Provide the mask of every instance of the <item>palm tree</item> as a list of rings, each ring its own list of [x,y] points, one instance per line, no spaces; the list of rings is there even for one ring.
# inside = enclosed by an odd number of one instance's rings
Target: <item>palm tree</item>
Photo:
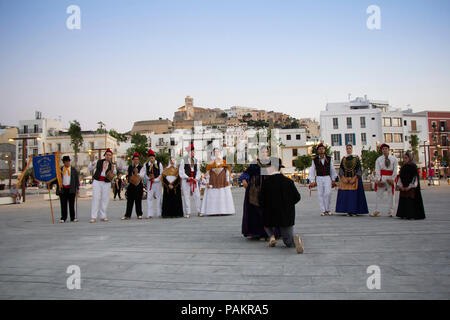
[[[74,120],[74,121],[70,123],[70,126],[68,132],[71,138],[71,144],[74,151],[74,164],[75,168],[77,166],[78,154],[83,143],[83,139],[80,124],[77,120]]]

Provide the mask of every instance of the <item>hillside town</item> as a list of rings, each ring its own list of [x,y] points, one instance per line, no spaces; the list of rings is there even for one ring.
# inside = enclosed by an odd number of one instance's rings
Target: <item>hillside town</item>
[[[90,173],[87,167],[91,157],[100,158],[102,151],[110,148],[114,154],[114,161],[123,167],[129,162],[129,150],[133,145],[131,141],[134,134],[146,136],[148,147],[157,152],[165,152],[178,159],[182,159],[184,148],[192,143],[196,146],[198,157],[204,162],[208,161],[213,146],[224,147],[230,164],[248,164],[255,156],[248,146],[253,142],[263,142],[261,137],[271,135],[271,154],[281,157],[285,175],[296,180],[307,178],[308,170],[299,170],[295,163],[297,158],[304,155],[312,156],[314,144],[322,142],[329,146],[329,152],[332,157],[334,166],[338,168],[342,157],[345,153],[345,146],[349,144],[354,145],[354,154],[361,155],[364,150],[377,150],[382,143],[389,143],[393,154],[400,162],[406,150],[414,150],[417,158],[417,163],[424,176],[428,176],[427,168],[432,168],[437,176],[447,177],[449,148],[450,112],[421,111],[416,113],[410,108],[401,109],[391,106],[388,101],[372,100],[366,96],[343,102],[329,102],[320,113],[320,122],[309,118],[296,119],[283,113],[239,106],[233,106],[229,108],[206,108],[194,106],[194,97],[186,96],[184,105],[175,109],[173,120],[167,119],[136,120],[131,126],[130,131],[119,134],[113,130],[104,129],[101,121],[99,129],[82,130],[83,143],[77,153],[77,165],[83,177],[89,178]],[[61,121],[45,117],[37,110],[34,119],[20,120],[17,126],[0,126],[0,157],[5,160],[1,162],[0,171],[4,180],[8,179],[10,174],[13,178],[19,176],[28,156],[59,151],[62,155],[75,156],[70,134]],[[238,166],[235,171],[244,168]]]

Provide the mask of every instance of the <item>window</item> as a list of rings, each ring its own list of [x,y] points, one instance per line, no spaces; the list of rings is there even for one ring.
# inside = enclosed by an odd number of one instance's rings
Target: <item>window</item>
[[[398,143],[403,142],[403,135],[399,133],[394,133],[394,142]]]
[[[175,146],[175,139],[174,138],[170,138],[170,144],[171,146]]]
[[[392,126],[397,127],[401,127],[402,125],[402,119],[400,118],[393,118],[392,121]]]
[[[331,136],[331,140],[332,146],[342,146],[342,143],[341,134],[332,134]]]
[[[361,128],[366,128],[366,124],[365,117],[360,117],[360,124]]]
[[[338,129],[339,128],[338,123],[338,118],[333,118],[333,129]]]
[[[416,120],[411,120],[411,131],[417,131],[417,127]]]
[[[367,145],[367,140],[366,133],[361,133],[361,139],[362,145]]]
[[[62,150],[61,149],[61,145],[59,142],[57,145],[57,151],[61,152]]]
[[[334,162],[338,162],[339,164],[340,160],[340,151],[334,151],[333,154]]]
[[[352,144],[350,145],[354,145],[356,144],[355,142],[356,138],[355,140],[355,134],[345,134],[345,145]]]
[[[392,133],[385,133],[384,136],[384,142],[388,143],[393,142]]]
[[[408,141],[408,136],[404,136],[405,141]]]
[[[34,133],[38,133],[39,131],[39,127],[36,123],[34,126]]]
[[[286,140],[291,140],[291,135],[286,135]]]
[[[295,160],[296,159],[292,160],[292,167],[295,167]]]
[[[48,148],[47,152],[53,152],[52,145],[51,143],[48,143]]]
[[[446,121],[440,121],[440,131],[444,131],[443,132],[447,131],[446,126]]]
[[[448,139],[447,135],[443,135],[441,138],[442,142],[442,146],[448,146]]]
[[[347,117],[346,120],[347,124],[347,128],[350,129],[352,128],[352,119],[351,117]]]
[[[296,149],[292,149],[292,156],[297,156],[298,154],[298,150]]]
[[[24,125],[23,129],[23,133],[26,133],[24,134],[28,133],[28,126],[26,125]]]
[[[391,118],[383,118],[383,126],[386,127],[391,127],[392,125]]]
[[[301,139],[301,135],[299,134],[296,135],[296,140],[300,140]]]
[[[94,148],[94,142],[89,142],[89,150],[93,150]]]
[[[407,126],[407,120],[404,120],[404,126]]]

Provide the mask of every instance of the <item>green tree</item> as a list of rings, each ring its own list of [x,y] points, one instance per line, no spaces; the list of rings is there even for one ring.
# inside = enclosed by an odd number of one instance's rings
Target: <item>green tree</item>
[[[96,133],[103,134],[103,133],[107,133],[107,131],[104,127],[107,125],[104,122],[100,121],[97,123],[99,126],[99,127],[96,131]]]
[[[375,168],[375,164],[378,157],[382,155],[382,152],[379,150],[372,150],[371,150],[370,146],[368,150],[367,150],[363,148],[361,156],[361,159],[362,171],[366,173],[371,174],[374,172]]]
[[[109,132],[109,134],[110,136],[115,138],[118,142],[126,142],[127,140],[127,138],[125,134],[119,133],[114,129],[111,129]]]
[[[132,157],[136,151],[140,156],[140,162],[141,164],[145,163],[148,159],[147,153],[148,149],[148,144],[147,137],[138,133],[136,133],[132,135],[131,140],[132,145],[131,147],[127,149],[127,159],[129,166],[131,163]]]
[[[155,156],[156,160],[161,163],[162,163],[164,167],[168,165],[169,161],[171,156],[169,152],[168,153],[168,148],[164,148],[155,154]]]
[[[74,122],[70,122],[70,126],[68,132],[71,138],[71,143],[70,143],[74,151],[74,166],[77,167],[78,155],[78,154],[83,143],[83,138],[80,123],[76,120],[72,121]]]
[[[411,135],[410,138],[409,143],[410,143],[414,158],[418,163],[419,158],[418,145],[419,147],[420,141],[417,135]]]
[[[294,161],[294,165],[296,169],[296,171],[302,171],[304,177],[304,170],[312,166],[312,158],[308,155],[300,155],[302,156],[298,156]]]

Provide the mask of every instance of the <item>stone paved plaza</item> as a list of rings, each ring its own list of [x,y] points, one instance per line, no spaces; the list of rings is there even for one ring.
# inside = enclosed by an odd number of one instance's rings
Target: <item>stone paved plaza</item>
[[[233,189],[236,211],[234,216],[139,220],[133,215],[133,220],[121,221],[127,201],[110,201],[108,216],[111,222],[88,223],[90,212],[90,199],[79,199],[78,206],[80,223],[59,224],[59,202],[54,202],[55,224],[51,223],[49,202],[42,200],[43,195],[29,196],[25,204],[0,206],[0,298],[5,299],[279,299],[450,299],[450,186],[444,185],[438,187],[424,187],[423,194],[427,219],[422,221],[409,221],[385,217],[372,218],[367,216],[349,217],[338,215],[323,218],[318,211],[316,191],[309,200],[308,188],[299,187],[303,199],[296,207],[296,231],[302,235],[305,247],[305,254],[296,254],[294,249],[285,248],[280,240],[275,248],[267,248],[267,242],[244,239],[241,234],[243,189]],[[79,265],[81,272],[81,290],[68,290],[65,283],[70,275],[66,271],[69,265]],[[381,270],[381,290],[369,290],[366,285],[369,265],[378,265]],[[369,208],[374,209],[375,192],[366,192]],[[333,191],[332,203],[334,207],[337,192]]]

